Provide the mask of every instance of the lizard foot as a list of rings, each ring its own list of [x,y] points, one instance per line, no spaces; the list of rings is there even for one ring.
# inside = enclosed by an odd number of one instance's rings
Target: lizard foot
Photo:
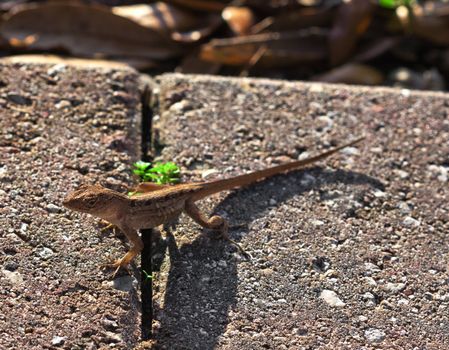
[[[125,261],[124,262],[125,256],[124,258],[118,259],[113,262],[109,263],[102,264],[101,267],[104,268],[115,268],[115,270],[113,274],[112,275],[112,279],[115,279],[116,276],[122,266],[131,276],[131,272],[129,268],[129,262]]]
[[[226,221],[223,221],[222,227],[220,228],[219,229],[220,237],[229,242],[237,248],[240,252],[247,260],[251,260],[252,259],[251,255],[244,250],[239,243],[230,238],[229,233],[228,234],[229,227]]]
[[[112,263],[107,264],[104,266],[109,267],[115,267],[116,269],[111,278],[115,278],[117,273],[122,267],[126,269],[129,274],[131,275],[131,271],[129,269],[129,265],[134,258],[140,251],[141,249],[137,248],[137,250],[134,246],[131,250],[127,252],[123,258],[119,259]]]
[[[99,223],[101,225],[105,227],[100,228],[100,232],[104,233],[105,232],[111,229],[114,233],[115,234],[116,234],[116,230],[117,226],[108,222],[108,221],[101,219]]]

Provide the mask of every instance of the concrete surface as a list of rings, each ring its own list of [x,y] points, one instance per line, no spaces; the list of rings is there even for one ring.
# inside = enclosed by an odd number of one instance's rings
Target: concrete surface
[[[280,176],[248,188],[218,195],[203,201],[201,207],[208,213],[218,213],[227,217],[231,224],[244,226],[231,230],[231,234],[254,258],[247,262],[226,242],[208,238],[214,236],[183,216],[173,233],[177,240],[168,239],[170,254],[155,277],[155,339],[158,348],[181,349],[449,349],[449,188],[448,184],[449,156],[449,103],[447,94],[388,89],[293,83],[262,80],[166,75],[159,78],[160,108],[154,122],[154,134],[162,149],[160,159],[175,161],[183,167],[186,180],[215,179],[239,174],[318,152],[363,134],[367,135],[366,141],[306,170]]]
[[[310,155],[366,133],[366,141],[306,170],[280,176],[244,189],[215,195],[201,202],[201,209],[225,216],[234,226],[229,233],[253,256],[248,262],[235,249],[183,216],[166,241],[168,248],[153,259],[163,263],[154,280],[154,349],[444,349],[449,347],[449,185],[449,103],[447,94],[260,80],[172,75],[160,76],[153,132],[160,159],[174,161],[183,167],[184,181],[223,178]],[[99,69],[59,64],[39,65],[14,61],[0,65],[0,320],[0,349],[68,349],[149,348],[150,343],[139,343],[140,307],[136,269],[131,277],[124,274],[114,282],[99,265],[126,252],[126,247],[113,234],[99,234],[98,221],[88,216],[66,211],[60,204],[66,193],[82,182],[98,182],[122,192],[132,182],[129,171],[139,140],[137,119],[140,112],[137,74],[122,68]]]
[[[83,349],[130,348],[139,341],[140,332],[139,295],[137,279],[127,276],[111,282],[111,271],[100,270],[99,265],[124,254],[126,247],[111,234],[99,234],[98,220],[66,210],[61,203],[66,193],[82,183],[100,182],[110,187],[122,190],[130,183],[129,164],[136,158],[139,139],[136,124],[140,117],[138,76],[133,70],[95,67],[87,68],[62,64],[38,65],[34,63],[1,63],[0,68],[0,285],[0,349]]]

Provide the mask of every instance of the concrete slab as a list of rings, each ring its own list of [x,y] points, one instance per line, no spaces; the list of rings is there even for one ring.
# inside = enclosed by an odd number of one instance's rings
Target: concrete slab
[[[401,90],[282,82],[265,80],[165,75],[160,78],[160,111],[154,123],[157,140],[163,147],[160,158],[175,161],[183,167],[186,180],[201,180],[202,176],[209,175],[208,179],[232,176],[318,152],[362,134],[368,135],[364,144],[348,149],[310,169],[280,176],[248,188],[218,195],[203,201],[200,207],[207,212],[225,215],[232,225],[243,224],[230,232],[254,258],[247,262],[226,242],[214,240],[188,218],[182,216],[174,233],[177,245],[169,239],[170,259],[166,259],[155,279],[155,339],[160,348],[173,349],[372,349],[439,349],[449,347],[449,188],[448,184],[449,156],[449,106],[447,94]]]
[[[139,141],[136,126],[140,114],[138,83],[138,75],[132,70],[121,68],[80,67],[63,64],[38,65],[31,63],[1,63],[0,68],[0,151],[1,155],[0,174],[0,349],[27,349],[60,348],[73,349],[130,348],[139,340],[140,326],[138,283],[134,277],[124,277],[112,282],[109,275],[98,267],[109,258],[121,256],[127,249],[114,235],[100,235],[98,221],[90,217],[65,210],[61,203],[66,193],[82,183],[102,182],[110,187],[123,190],[130,182],[130,162],[136,158]]]

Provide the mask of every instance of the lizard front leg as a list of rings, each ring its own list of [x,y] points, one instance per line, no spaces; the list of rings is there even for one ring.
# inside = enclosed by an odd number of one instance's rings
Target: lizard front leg
[[[203,227],[210,229],[218,230],[223,238],[228,241],[239,249],[239,250],[244,256],[249,257],[249,255],[237,242],[233,240],[229,237],[228,230],[229,226],[226,220],[222,216],[215,215],[207,219],[193,201],[189,200],[185,204],[185,210],[186,214],[190,216],[193,220]]]
[[[108,265],[108,266],[117,268],[116,269],[112,277],[114,278],[122,266],[127,269],[129,264],[130,264],[137,254],[141,252],[144,246],[142,241],[138,234],[137,230],[135,230],[125,225],[120,225],[119,227],[126,236],[131,244],[131,248],[129,250],[121,259],[117,259],[114,263]]]

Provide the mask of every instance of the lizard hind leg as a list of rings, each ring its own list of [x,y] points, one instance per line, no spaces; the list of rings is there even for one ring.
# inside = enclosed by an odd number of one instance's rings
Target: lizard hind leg
[[[193,201],[187,201],[185,205],[185,212],[196,222],[204,228],[216,230],[220,232],[222,238],[234,245],[246,258],[251,256],[235,241],[230,238],[228,232],[229,226],[227,221],[221,216],[215,215],[207,219]]]
[[[129,227],[125,225],[125,226],[119,228],[125,233],[125,234],[129,241],[130,241],[131,247],[127,253],[120,259],[117,259],[115,262],[108,264],[102,266],[115,267],[116,269],[113,275],[114,279],[120,269],[121,268],[125,268],[129,273],[128,267],[135,257],[137,255],[143,250],[143,243],[136,230],[134,230]]]

